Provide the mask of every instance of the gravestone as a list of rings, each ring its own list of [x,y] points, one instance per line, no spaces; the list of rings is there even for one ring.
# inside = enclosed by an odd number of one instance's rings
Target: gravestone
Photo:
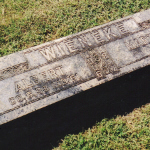
[[[100,26],[98,26],[76,34],[65,37],[37,46],[0,58],[0,124],[2,124],[27,114],[46,106],[64,99],[73,95],[91,88],[121,76],[150,64],[150,9]]]

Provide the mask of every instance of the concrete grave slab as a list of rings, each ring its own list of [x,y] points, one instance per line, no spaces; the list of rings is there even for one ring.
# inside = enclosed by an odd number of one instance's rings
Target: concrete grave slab
[[[150,64],[150,9],[142,12],[99,26],[86,30],[76,34],[65,37],[49,42],[0,58],[0,124],[3,124],[7,122],[32,112],[36,110],[59,101],[96,86],[133,71],[148,65]]]

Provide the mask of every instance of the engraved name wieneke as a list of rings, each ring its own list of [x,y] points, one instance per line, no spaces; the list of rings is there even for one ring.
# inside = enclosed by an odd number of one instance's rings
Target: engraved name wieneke
[[[79,34],[71,38],[67,38],[63,40],[60,42],[55,42],[52,44],[43,48],[37,49],[42,56],[49,62],[53,62],[78,53],[81,51],[83,51],[99,46],[103,45],[115,40],[125,37],[138,31],[146,29],[150,27],[149,22],[150,21],[148,21],[138,24],[131,18],[127,19],[125,19],[119,22],[113,23],[109,25],[104,26],[85,33]],[[0,80],[3,80],[12,76],[25,72],[29,70],[29,64],[30,63],[26,62],[26,66],[15,70],[16,66],[21,66],[21,64],[7,68],[4,70],[0,70]],[[137,28],[137,30],[133,31],[129,29],[130,28],[126,26],[126,22],[128,22],[131,21]],[[31,53],[34,51],[30,50],[23,53],[24,54]],[[130,44],[128,44],[130,41],[125,44],[129,47]],[[28,65],[28,69],[27,67]]]
[[[32,101],[46,97],[47,97],[61,90],[69,87],[69,86],[78,82],[81,81],[81,78],[77,73],[68,75],[68,73],[64,71],[62,66],[58,66],[52,69],[49,69],[38,74],[33,75],[19,81],[17,81],[13,84],[15,84],[15,90],[16,96],[14,97],[10,97],[9,100],[10,104],[14,106],[22,104],[25,104]]]
[[[64,40],[61,42],[56,43],[44,48],[38,51],[48,60],[46,61],[52,62],[58,59],[62,58],[67,55],[69,56],[73,53],[78,53],[81,51],[86,50],[99,46],[103,45],[110,42],[118,39],[124,36],[128,36],[130,34],[134,32],[132,31],[130,31],[126,26],[125,28],[124,22],[129,21],[131,21],[135,23],[137,27],[138,28],[139,28],[138,24],[132,19],[127,19],[129,20],[124,20],[120,22],[115,23],[108,26],[108,25],[104,27],[96,29],[93,30],[82,34],[80,34],[66,40]],[[29,52],[31,52],[30,50]],[[28,53],[27,51],[26,53]]]

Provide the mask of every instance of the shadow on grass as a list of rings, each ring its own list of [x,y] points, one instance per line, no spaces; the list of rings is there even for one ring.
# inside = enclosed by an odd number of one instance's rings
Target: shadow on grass
[[[37,111],[22,117],[0,126],[0,149],[3,150],[50,150],[54,145],[54,147],[58,146],[58,142],[68,134],[75,134],[91,127],[97,122],[102,120],[104,118],[109,118],[114,117],[117,115],[122,115],[131,112],[135,108],[140,107],[145,104],[150,102],[150,66],[146,67],[106,83],[66,99]]]

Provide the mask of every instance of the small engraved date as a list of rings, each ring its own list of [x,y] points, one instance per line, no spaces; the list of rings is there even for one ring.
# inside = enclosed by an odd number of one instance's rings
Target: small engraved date
[[[119,70],[116,65],[111,58],[104,48],[97,48],[90,50],[86,52],[83,54],[81,54],[85,59],[89,67],[93,72],[96,76],[98,80],[99,80],[106,77],[106,75],[111,73],[114,74],[118,72]]]
[[[35,99],[36,97],[36,99],[44,96],[49,93],[49,88],[46,86],[42,86],[44,87],[38,87],[34,90],[32,89],[31,91],[31,89],[26,91],[25,94],[19,94],[14,97],[10,97],[9,100],[9,101],[12,106],[20,104],[24,104],[31,100]]]

